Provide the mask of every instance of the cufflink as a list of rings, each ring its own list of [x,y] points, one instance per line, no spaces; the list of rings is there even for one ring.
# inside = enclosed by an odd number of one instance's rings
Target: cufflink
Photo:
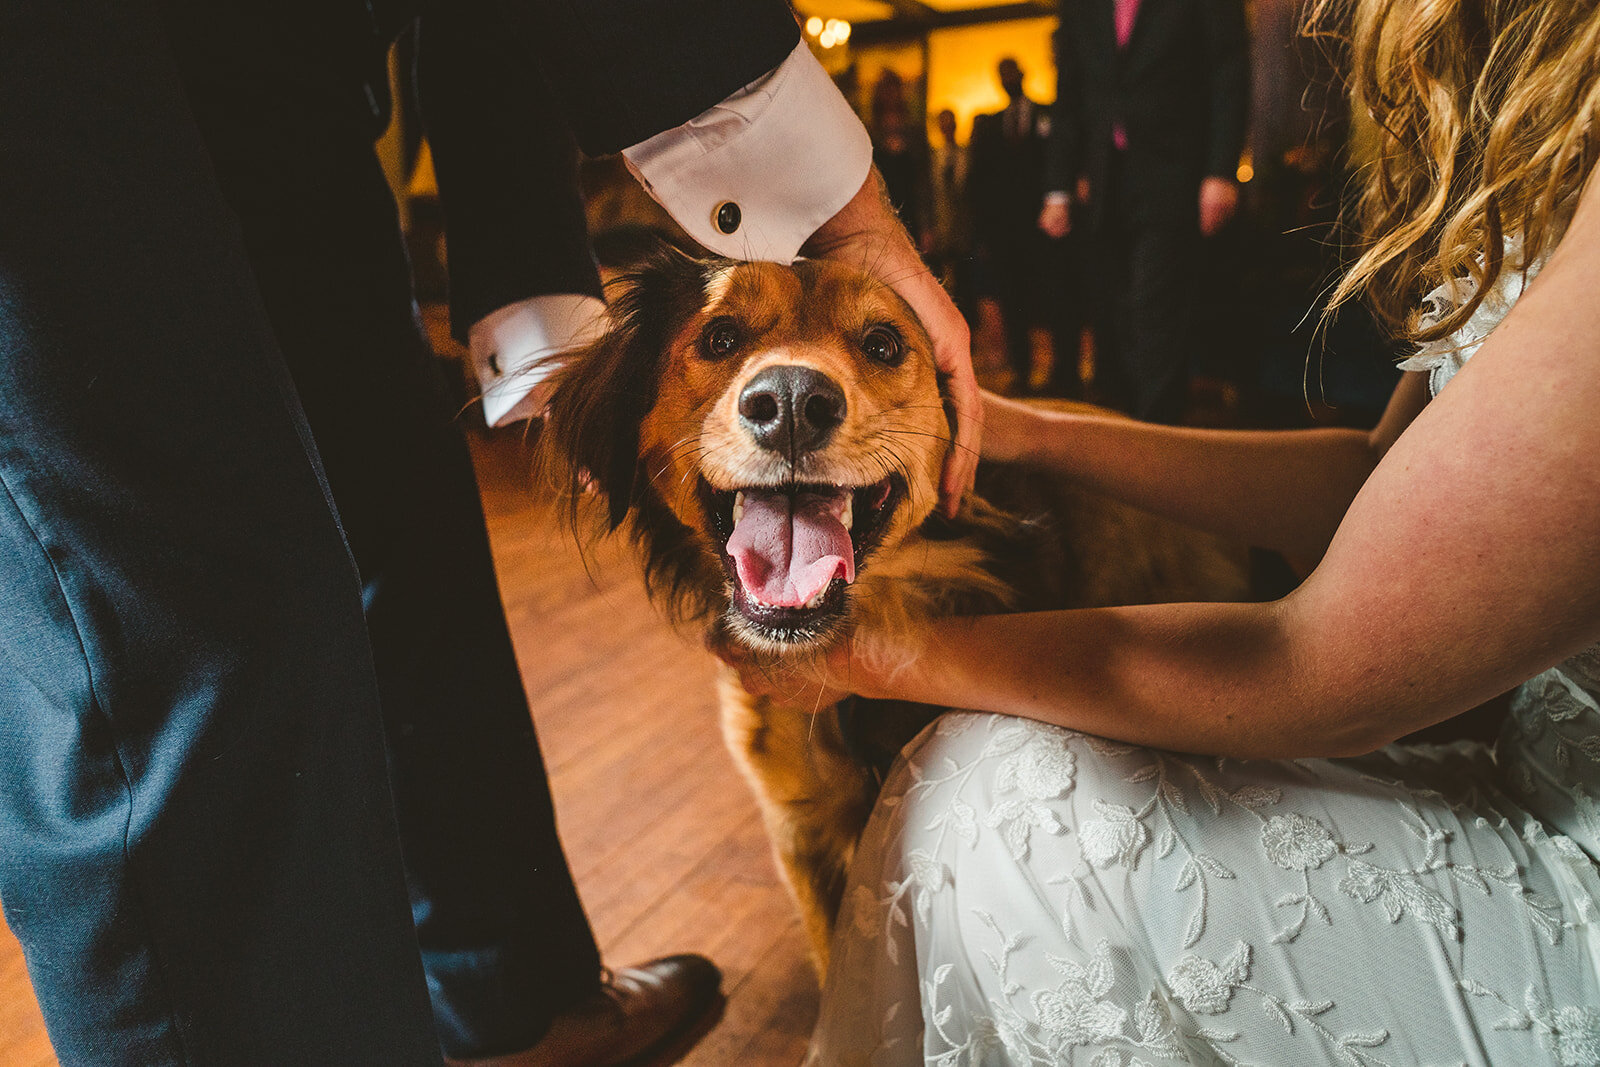
[[[714,215],[715,224],[718,230],[725,235],[731,235],[737,230],[741,222],[742,216],[741,210],[738,204],[732,201],[725,201],[716,208]]]

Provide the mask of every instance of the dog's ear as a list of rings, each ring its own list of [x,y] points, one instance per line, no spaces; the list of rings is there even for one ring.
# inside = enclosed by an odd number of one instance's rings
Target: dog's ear
[[[604,500],[610,530],[620,527],[647,487],[639,473],[639,428],[655,402],[666,347],[674,333],[703,304],[706,280],[715,262],[694,259],[665,243],[612,285],[607,332],[597,342],[566,357],[552,377],[553,389],[539,443],[539,466],[571,493],[574,511],[584,490],[592,487]]]

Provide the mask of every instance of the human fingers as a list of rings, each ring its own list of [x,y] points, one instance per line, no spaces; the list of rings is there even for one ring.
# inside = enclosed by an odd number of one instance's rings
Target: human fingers
[[[956,412],[956,434],[942,471],[940,493],[942,510],[946,517],[953,518],[959,510],[963,497],[974,487],[983,434],[984,414],[977,383],[970,359],[970,341],[963,347],[959,360],[947,364],[950,368],[947,384]]]
[[[1215,176],[1209,176],[1202,181],[1200,189],[1200,228],[1203,236],[1210,237],[1220,232],[1232,218],[1239,196],[1237,186],[1227,179]]]
[[[1043,205],[1037,223],[1040,230],[1050,237],[1057,239],[1064,237],[1070,232],[1071,221],[1069,204],[1063,200],[1050,200]]]
[[[959,509],[961,499],[974,485],[983,425],[983,408],[971,359],[970,329],[946,292],[925,268],[919,266],[916,274],[900,278],[896,287],[923,323],[933,341],[933,360],[956,411],[956,426],[951,448],[946,455],[940,483],[940,508],[946,516],[953,517]]]

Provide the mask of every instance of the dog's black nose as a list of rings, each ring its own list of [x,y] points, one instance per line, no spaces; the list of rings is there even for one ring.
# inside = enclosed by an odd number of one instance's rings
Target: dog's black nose
[[[802,453],[820,448],[844,420],[847,405],[843,391],[833,379],[813,368],[795,365],[774,365],[763,370],[751,379],[740,394],[738,409],[741,421],[757,443],[764,448],[783,453],[793,459]]]

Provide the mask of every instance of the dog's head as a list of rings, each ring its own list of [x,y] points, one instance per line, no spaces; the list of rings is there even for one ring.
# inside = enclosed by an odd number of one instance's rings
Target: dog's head
[[[620,281],[606,337],[570,358],[559,372],[540,444],[543,460],[575,493],[587,484],[604,503],[610,529],[626,527],[642,547],[651,589],[684,618],[722,619],[732,636],[753,648],[778,651],[821,645],[840,633],[850,612],[855,583],[932,513],[950,433],[928,336],[908,306],[886,285],[870,275],[822,260],[789,265],[696,260],[665,249]]]

